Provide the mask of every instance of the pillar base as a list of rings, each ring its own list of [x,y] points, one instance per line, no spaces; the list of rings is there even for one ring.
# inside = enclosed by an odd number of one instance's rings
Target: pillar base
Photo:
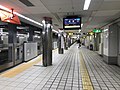
[[[63,54],[64,53],[64,49],[62,48],[60,49],[59,50],[59,54]]]
[[[65,47],[65,50],[68,50],[68,47]]]
[[[103,61],[110,65],[117,65],[117,57],[115,56],[109,56],[103,55]]]

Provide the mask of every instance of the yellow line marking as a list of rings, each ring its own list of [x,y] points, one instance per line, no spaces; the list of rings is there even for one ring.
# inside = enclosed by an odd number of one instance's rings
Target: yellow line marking
[[[38,56],[37,58],[34,58],[36,59],[32,61],[32,60],[26,63],[21,64],[18,66],[11,69],[7,71],[2,73],[0,76],[5,77],[11,78],[15,76],[29,68],[38,63],[41,61],[42,61],[42,55]],[[58,48],[51,51],[53,51],[54,52],[58,50]]]
[[[93,86],[91,80],[86,66],[83,58],[82,52],[79,54],[81,55],[80,66],[80,71],[82,78],[83,90],[93,90]]]
[[[11,78],[15,76],[29,68],[38,63],[42,60],[42,56],[38,56],[37,59],[36,57],[34,61],[29,61],[31,62],[24,63],[16,67],[11,69],[6,72],[2,73],[0,76],[5,77]]]

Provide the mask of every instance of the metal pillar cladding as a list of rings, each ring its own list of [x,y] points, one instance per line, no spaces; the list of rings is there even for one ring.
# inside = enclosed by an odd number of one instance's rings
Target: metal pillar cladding
[[[68,50],[68,44],[67,39],[67,35],[68,34],[64,33],[64,41],[65,43],[64,44],[65,50]]]
[[[61,47],[61,34],[59,32],[58,37],[58,52],[60,55]]]
[[[16,53],[17,39],[17,35],[16,37],[17,32],[16,25],[14,24],[10,24],[9,22],[8,26],[8,30],[9,34],[8,35],[8,39],[9,51],[8,50],[9,54],[8,58],[9,57],[8,59],[14,63],[15,64],[16,57]]]
[[[94,50],[97,51],[99,50],[99,45],[100,39],[99,41],[100,37],[100,33],[95,33],[94,36]]]
[[[33,27],[29,27],[29,36],[28,41],[34,41],[34,37],[33,39],[34,33],[34,29],[33,31],[34,28]]]
[[[4,44],[3,43],[2,38],[3,28],[0,28],[0,44]],[[1,48],[1,45],[0,46]]]
[[[71,43],[71,37],[69,35],[68,42],[68,46],[70,49]]]
[[[52,19],[47,17],[45,17],[43,21],[42,20],[43,26],[42,36],[43,50],[43,66],[46,66],[44,67],[52,65],[52,28],[51,23],[52,25]]]
[[[58,52],[59,54],[63,54],[64,52],[64,38],[61,32],[58,34]]]

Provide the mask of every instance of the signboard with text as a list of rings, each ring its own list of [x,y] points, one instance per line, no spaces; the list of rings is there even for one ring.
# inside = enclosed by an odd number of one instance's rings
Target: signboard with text
[[[17,15],[11,13],[3,10],[0,10],[0,19],[1,21],[15,24],[21,24],[19,19]]]

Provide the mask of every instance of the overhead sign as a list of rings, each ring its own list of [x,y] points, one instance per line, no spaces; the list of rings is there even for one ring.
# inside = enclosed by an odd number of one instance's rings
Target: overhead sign
[[[98,29],[93,29],[94,34],[95,33],[99,33],[103,31],[99,29]]]
[[[75,16],[68,16],[70,17],[63,18],[63,29],[66,30],[76,30],[81,29],[81,17]]]
[[[19,19],[18,16],[12,13],[2,10],[0,10],[0,17],[1,21],[15,24],[21,24]]]

